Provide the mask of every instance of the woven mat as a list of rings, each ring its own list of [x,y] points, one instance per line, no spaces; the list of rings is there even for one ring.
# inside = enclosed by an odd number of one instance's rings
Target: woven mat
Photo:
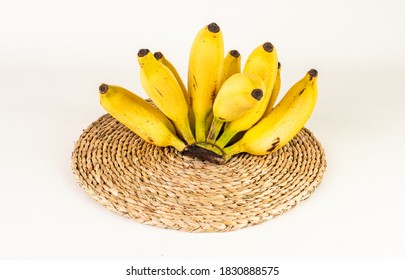
[[[113,211],[144,224],[190,232],[220,232],[234,230],[258,224],[282,214],[310,196],[320,183],[326,167],[325,155],[322,147],[310,131],[304,128],[290,143],[279,150],[267,156],[254,156],[247,154],[240,154],[231,158],[226,164],[219,165],[184,156],[173,148],[160,148],[147,143],[107,114],[98,119],[87,128],[76,143],[72,156],[72,168],[76,180],[83,189],[100,204]]]

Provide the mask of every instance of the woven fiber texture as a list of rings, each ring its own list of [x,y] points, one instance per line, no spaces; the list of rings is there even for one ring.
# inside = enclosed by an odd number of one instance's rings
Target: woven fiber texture
[[[190,232],[221,232],[235,230],[258,224],[282,214],[310,196],[320,183],[326,168],[325,154],[322,147],[310,131],[305,128],[288,144],[281,149],[267,156],[255,156],[247,154],[236,155],[223,165],[219,165],[184,156],[173,148],[160,148],[147,143],[113,118],[107,114],[98,119],[85,130],[75,145],[72,157],[72,168],[76,180],[83,189],[100,204],[113,211],[144,224]]]

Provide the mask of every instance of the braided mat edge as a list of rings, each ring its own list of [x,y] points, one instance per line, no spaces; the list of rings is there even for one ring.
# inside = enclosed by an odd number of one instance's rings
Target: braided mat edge
[[[76,143],[72,155],[72,170],[77,183],[95,200],[108,209],[144,224],[190,232],[220,232],[236,230],[261,223],[284,213],[309,197],[320,184],[327,165],[324,151],[320,143],[308,129],[304,128],[283,148],[269,155],[263,156],[255,156],[247,154],[236,155],[223,165],[219,165],[184,156],[173,148],[169,147],[163,148],[148,144],[112,117],[107,113],[91,124],[82,134]]]

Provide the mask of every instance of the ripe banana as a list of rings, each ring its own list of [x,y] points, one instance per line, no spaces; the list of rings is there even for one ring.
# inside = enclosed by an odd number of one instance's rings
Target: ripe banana
[[[256,155],[263,155],[268,154],[279,149],[289,142],[304,126],[311,114],[316,104],[318,90],[317,85],[317,78],[318,74],[315,69],[311,69],[304,78],[294,85],[276,107],[266,116],[261,119],[257,124],[247,131],[240,141],[224,149],[227,158],[239,153],[244,152]]]
[[[300,92],[305,88],[312,82],[315,81],[315,86],[317,86],[316,81],[317,83],[317,71],[313,69],[311,69],[311,70],[307,72],[303,78],[298,81],[290,88],[277,105],[273,110],[277,107],[279,111],[286,111],[294,100],[298,97]]]
[[[224,57],[224,45],[222,32],[219,26],[213,22],[203,28],[197,33],[192,45],[189,57],[187,86],[185,85],[174,65],[160,52],[152,54],[147,48],[138,51],[138,61],[141,68],[140,73],[142,85],[154,104],[150,103],[121,87],[102,84],[99,89],[101,105],[115,118],[148,142],[158,146],[173,146],[185,155],[217,163],[222,163],[233,155],[244,152],[256,155],[264,155],[281,148],[293,138],[303,127],[313,111],[317,98],[317,71],[312,69],[301,79],[292,86],[276,106],[281,86],[281,65],[278,61],[277,51],[271,43],[267,42],[255,48],[247,58],[243,71],[241,71],[241,54],[236,50],[228,51]]]
[[[170,69],[158,61],[150,51],[146,49],[141,49],[138,53],[138,61],[141,67],[141,82],[143,87],[148,95],[156,105],[173,123],[176,129],[183,138],[188,144],[193,144],[195,140],[191,130],[188,118],[188,106],[181,87],[177,81],[175,76]]]
[[[220,89],[215,99],[213,106],[213,121],[207,137],[207,143],[214,143],[219,133],[224,122],[230,122],[240,117],[244,114],[261,100],[266,89],[263,81],[255,75],[243,73],[236,73],[226,80],[222,87]]]
[[[161,62],[167,67],[169,68],[174,75],[182,90],[188,106],[188,114],[189,122],[192,132],[194,129],[194,114],[191,107],[191,100],[190,95],[185,86],[183,81],[180,76],[177,70],[171,62],[164,56],[162,52],[155,52],[154,55],[157,60]]]
[[[253,107],[247,112],[240,117],[231,122],[226,125],[222,134],[215,143],[218,147],[223,148],[238,132],[245,131],[252,127],[256,123],[258,122],[263,115],[269,102],[274,84],[276,80],[277,74],[278,64],[277,51],[271,43],[267,42],[256,48],[249,56],[243,71],[243,73],[247,73],[255,75],[259,77],[263,80],[266,89],[262,99]]]
[[[266,90],[264,83],[259,77],[251,74],[241,73],[237,73],[227,79],[219,91],[213,105],[213,111],[214,117],[224,122],[229,122],[238,118],[255,105],[261,100]]]
[[[195,133],[197,142],[204,142],[206,139],[206,130],[205,125],[206,119],[212,109],[213,101],[215,98],[218,87],[220,71],[223,63],[224,55],[224,47],[222,33],[219,26],[215,23],[211,23],[199,31],[193,43],[190,54],[188,74],[188,88],[191,98],[191,103],[195,118]]]
[[[232,50],[227,53],[227,54],[224,59],[222,67],[220,73],[220,81],[218,85],[218,89],[222,88],[221,87],[228,78],[237,73],[241,73],[241,58],[240,53],[236,50]]]
[[[100,102],[106,111],[121,123],[130,129],[147,142],[161,147],[172,146],[182,152],[186,146],[176,135],[175,128],[167,117],[158,109],[143,99],[127,90],[121,87],[103,84],[99,88],[99,92]]]
[[[266,115],[272,110],[277,99],[280,91],[281,85],[281,76],[280,78],[281,65],[279,61],[278,63],[278,67],[276,80],[273,88],[272,91],[270,99],[266,109],[263,115],[264,116]]]
[[[190,104],[190,97],[188,92],[185,86],[183,81],[180,76],[177,70],[171,62],[164,56],[162,52],[155,52],[154,55],[155,58],[168,68],[170,69],[170,70],[174,75],[183,92],[184,96],[186,100],[187,104]]]

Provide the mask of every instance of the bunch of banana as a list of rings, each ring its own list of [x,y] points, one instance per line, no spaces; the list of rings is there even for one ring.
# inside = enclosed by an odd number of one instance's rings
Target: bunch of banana
[[[199,31],[192,45],[189,60],[187,88],[173,64],[160,52],[151,53],[148,49],[139,49],[138,58],[142,86],[154,105],[121,87],[103,84],[99,88],[101,105],[115,118],[149,143],[162,147],[171,146],[185,154],[214,162],[221,163],[236,154],[245,152],[255,155],[264,155],[278,150],[290,141],[304,126],[315,106],[317,98],[317,71],[312,69],[300,80],[290,88],[280,102],[275,106],[281,86],[280,72],[281,68],[275,47],[269,42],[260,45],[250,53],[242,70],[240,53],[236,50],[228,51],[225,56],[222,31],[216,23],[211,23]]]

